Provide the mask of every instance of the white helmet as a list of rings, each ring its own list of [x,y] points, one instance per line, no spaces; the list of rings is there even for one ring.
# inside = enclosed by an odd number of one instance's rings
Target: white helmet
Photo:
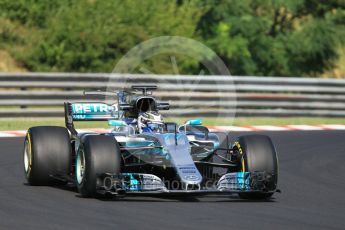
[[[158,112],[152,111],[148,111],[150,112],[146,112],[139,114],[138,121],[138,128],[140,133],[145,132],[154,132],[158,131],[159,132],[162,127],[164,123],[163,122],[162,116]]]

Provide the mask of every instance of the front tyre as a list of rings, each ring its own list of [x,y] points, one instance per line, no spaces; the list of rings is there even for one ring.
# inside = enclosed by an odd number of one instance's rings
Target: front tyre
[[[78,189],[79,193],[84,197],[95,197],[97,194],[97,188],[98,184],[103,182],[98,181],[98,176],[105,173],[116,174],[120,173],[120,165],[121,161],[120,154],[120,150],[119,146],[114,137],[107,136],[101,135],[87,135],[82,139],[82,143],[78,151],[76,161],[76,182]]]
[[[274,146],[271,140],[268,136],[262,135],[250,135],[239,137],[238,141],[235,142],[234,149],[238,151],[241,157],[240,167],[242,172],[265,172],[270,174],[270,178],[266,183],[266,188],[269,192],[251,192],[239,193],[239,196],[244,199],[269,199],[273,194],[276,189],[278,180],[278,163],[277,154]]]

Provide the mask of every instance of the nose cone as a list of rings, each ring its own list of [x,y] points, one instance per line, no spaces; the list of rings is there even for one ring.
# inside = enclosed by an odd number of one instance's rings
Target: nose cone
[[[188,165],[178,166],[177,168],[177,172],[181,180],[181,182],[187,185],[197,185],[201,183],[202,179],[202,177],[198,170],[194,164],[190,164]]]

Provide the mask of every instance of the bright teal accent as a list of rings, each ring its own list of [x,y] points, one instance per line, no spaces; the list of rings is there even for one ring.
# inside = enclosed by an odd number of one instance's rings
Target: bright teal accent
[[[109,120],[108,123],[109,126],[126,126],[127,125],[126,122],[125,122],[121,120]]]
[[[250,181],[250,176],[249,172],[237,172],[236,174],[237,182],[238,186],[239,184],[239,188],[246,191],[250,191],[251,190]]]
[[[83,119],[87,119],[91,120],[89,119],[99,118],[99,116],[90,114],[73,114],[73,119],[77,119],[81,120]]]
[[[140,191],[141,189],[140,183],[139,180],[138,180],[134,177],[135,173],[134,174],[132,173],[123,173],[120,175],[125,176],[129,176],[130,178],[129,184],[125,185],[126,190],[135,191]]]
[[[214,142],[214,149],[215,149],[219,148],[220,144],[219,142]]]
[[[198,119],[194,119],[196,120],[188,120],[186,123],[186,125],[202,125],[202,120]]]

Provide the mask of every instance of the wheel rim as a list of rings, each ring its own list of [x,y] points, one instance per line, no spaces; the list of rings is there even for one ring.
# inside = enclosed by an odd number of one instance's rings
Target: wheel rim
[[[29,135],[25,141],[24,152],[24,168],[26,175],[28,175],[30,171],[31,167],[31,147],[30,138]]]
[[[235,146],[237,151],[239,152],[241,156],[241,160],[240,164],[241,172],[245,172],[246,169],[245,164],[244,153],[242,148],[239,142],[235,142]]]
[[[79,150],[78,152],[76,166],[76,173],[77,183],[80,184],[82,183],[84,177],[85,169],[85,159],[83,150]]]

